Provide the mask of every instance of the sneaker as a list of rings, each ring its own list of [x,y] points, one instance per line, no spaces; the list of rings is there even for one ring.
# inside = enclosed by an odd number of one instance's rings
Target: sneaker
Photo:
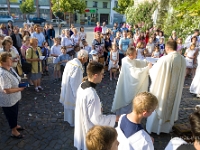
[[[36,90],[34,91],[39,92],[39,89],[37,88],[34,89]]]
[[[196,97],[199,98],[200,98],[200,94],[197,94]]]
[[[117,80],[118,80],[116,76],[114,79]]]
[[[39,90],[43,90],[43,89],[40,85],[38,88]]]
[[[110,81],[112,81],[112,78],[110,78]]]

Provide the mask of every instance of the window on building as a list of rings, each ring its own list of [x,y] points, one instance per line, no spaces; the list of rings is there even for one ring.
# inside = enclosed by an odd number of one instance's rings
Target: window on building
[[[85,4],[87,8],[87,3],[89,2],[85,1]]]
[[[118,1],[115,1],[114,6],[116,8],[118,8]]]
[[[98,3],[99,2],[93,1],[93,7],[97,7]]]
[[[107,8],[108,3],[107,2],[103,2],[103,8]]]

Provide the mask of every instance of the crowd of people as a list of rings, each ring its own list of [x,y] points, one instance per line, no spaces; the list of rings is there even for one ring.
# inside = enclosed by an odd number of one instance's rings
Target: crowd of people
[[[162,133],[170,133],[175,121],[178,120],[178,112],[185,78],[191,77],[193,80],[190,88],[190,92],[196,94],[199,98],[200,90],[199,82],[200,80],[200,61],[199,49],[200,47],[200,38],[198,29],[194,30],[194,34],[187,37],[184,43],[182,39],[177,36],[174,30],[168,40],[163,31],[153,27],[143,32],[138,25],[128,25],[124,22],[121,27],[116,22],[110,30],[104,21],[101,27],[98,21],[97,25],[94,29],[94,38],[89,46],[85,30],[82,25],[79,30],[72,24],[70,29],[63,29],[61,34],[56,38],[54,27],[50,24],[45,24],[44,29],[39,25],[30,26],[25,23],[23,29],[8,23],[8,29],[4,24],[0,25],[0,106],[2,107],[11,129],[11,136],[19,139],[24,137],[19,131],[25,129],[17,124],[18,108],[18,102],[21,98],[21,93],[28,84],[20,84],[22,74],[27,77],[29,85],[33,85],[35,92],[40,92],[43,88],[41,84],[43,76],[49,76],[49,71],[48,64],[54,63],[53,82],[61,81],[60,103],[64,106],[64,121],[68,122],[70,126],[75,128],[74,133],[74,146],[80,150],[94,150],[141,149],[154,150],[153,139],[149,134],[153,132],[158,134]],[[112,106],[112,111],[117,115],[103,115],[101,101],[95,89],[97,84],[101,82],[105,71],[109,71],[110,76],[110,80],[117,80],[117,84]],[[142,118],[147,118],[146,130],[142,127],[141,122]],[[196,136],[196,130],[193,130],[193,135]],[[86,72],[87,78],[83,77]],[[19,70],[21,65],[22,73]],[[116,76],[119,71],[119,77]]]

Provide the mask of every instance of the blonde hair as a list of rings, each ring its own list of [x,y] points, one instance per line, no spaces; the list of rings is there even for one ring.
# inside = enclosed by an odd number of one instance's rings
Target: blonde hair
[[[86,145],[88,150],[110,150],[112,146],[112,145],[117,138],[117,133],[115,129],[115,128],[107,126],[96,126],[92,127],[87,133],[86,138]]]
[[[29,38],[30,40],[30,36],[26,35],[23,37],[23,42],[26,42]]]
[[[39,41],[38,40],[37,38],[30,38],[30,43],[31,47],[32,45],[35,41]]]
[[[137,94],[133,100],[133,111],[134,111],[138,114],[140,114],[144,112],[145,111],[149,112],[154,110],[158,104],[158,100],[156,96],[155,97],[152,93],[146,92],[141,92],[143,93],[139,93],[138,96]]]

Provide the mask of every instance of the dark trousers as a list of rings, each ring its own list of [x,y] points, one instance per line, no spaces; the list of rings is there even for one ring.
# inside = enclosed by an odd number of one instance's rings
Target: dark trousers
[[[126,56],[123,54],[119,53],[119,63],[118,63],[120,67],[122,64],[122,59]]]
[[[61,75],[62,77],[65,67],[66,66],[60,65],[60,66]]]
[[[16,103],[16,104],[10,107],[2,107],[4,113],[11,129],[16,127],[17,125],[18,111],[18,104],[19,102]]]

